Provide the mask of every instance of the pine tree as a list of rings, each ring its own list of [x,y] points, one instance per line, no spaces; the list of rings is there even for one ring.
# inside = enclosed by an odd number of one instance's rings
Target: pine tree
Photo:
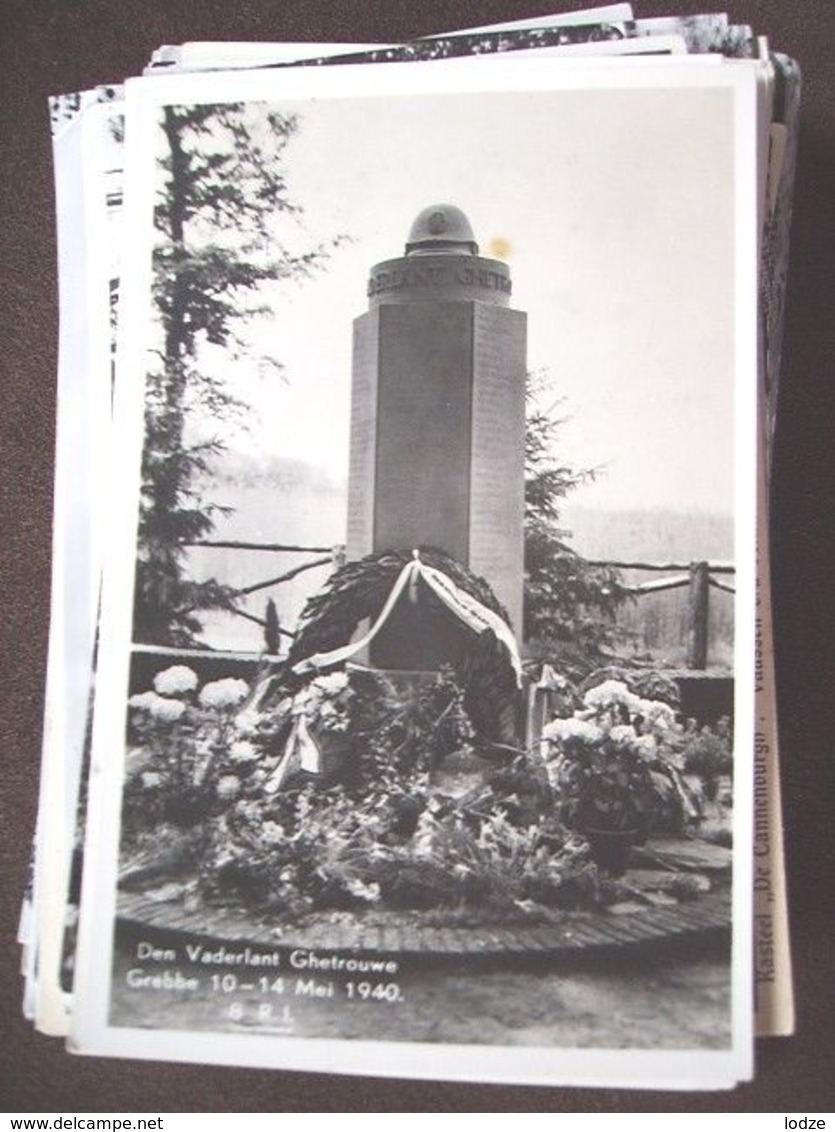
[[[524,635],[534,652],[580,677],[608,659],[615,640],[617,611],[630,594],[613,568],[592,566],[570,546],[570,533],[561,527],[561,507],[565,498],[573,489],[596,478],[597,469],[575,469],[555,461],[555,442],[565,418],[560,415],[560,401],[546,409],[541,406],[542,395],[551,387],[547,376],[529,374],[525,464],[525,596]]]
[[[146,394],[146,439],[143,457],[134,617],[136,638],[148,643],[182,646],[194,643],[200,631],[200,610],[230,607],[234,594],[215,580],[197,583],[184,576],[187,546],[209,535],[220,509],[204,499],[206,474],[223,446],[229,424],[243,419],[246,407],[201,362],[201,351],[206,345],[223,348],[230,360],[239,357],[244,346],[237,333],[245,318],[267,312],[259,292],[270,282],[299,280],[320,268],[337,241],[296,253],[279,234],[281,224],[300,214],[288,193],[285,150],[299,127],[296,118],[254,105],[165,106],[160,124],[166,147],[155,214],[154,297],[160,330],[160,364],[148,374]]]

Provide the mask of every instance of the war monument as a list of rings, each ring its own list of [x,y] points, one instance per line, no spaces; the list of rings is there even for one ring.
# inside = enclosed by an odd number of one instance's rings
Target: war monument
[[[511,280],[507,264],[481,256],[466,214],[451,204],[437,204],[420,211],[412,226],[403,256],[373,265],[368,282],[368,310],[354,321],[347,548],[348,560],[391,549],[438,547],[486,580],[508,612],[518,642],[522,631],[526,340],[526,314],[510,308]],[[459,660],[462,645],[455,621],[432,609],[425,593],[404,597],[370,647],[370,663],[391,670],[428,671]]]

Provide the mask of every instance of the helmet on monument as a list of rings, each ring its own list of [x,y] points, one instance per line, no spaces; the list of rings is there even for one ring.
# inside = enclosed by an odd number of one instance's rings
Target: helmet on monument
[[[461,209],[453,205],[442,203],[428,206],[419,213],[411,227],[405,249],[406,255],[435,254],[465,254],[477,256],[479,250],[469,220]]]

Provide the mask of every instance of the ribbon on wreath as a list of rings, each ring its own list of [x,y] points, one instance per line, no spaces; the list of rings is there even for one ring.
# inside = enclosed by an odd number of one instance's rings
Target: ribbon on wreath
[[[309,727],[307,717],[308,689],[303,689],[294,696],[291,710],[292,728],[279,763],[264,784],[264,791],[269,794],[276,793],[292,770],[301,770],[313,774],[321,773],[322,754],[319,746]]]
[[[456,584],[448,575],[422,561],[418,551],[414,549],[412,560],[403,567],[394,584],[378,617],[367,633],[359,640],[327,652],[315,654],[296,663],[292,670],[300,675],[332,666],[346,661],[369,645],[387,621],[403,591],[408,587],[415,588],[419,580],[423,581],[449,610],[477,634],[490,628],[507,651],[516,676],[517,686],[522,685],[522,665],[515,639],[508,625],[502,618]]]

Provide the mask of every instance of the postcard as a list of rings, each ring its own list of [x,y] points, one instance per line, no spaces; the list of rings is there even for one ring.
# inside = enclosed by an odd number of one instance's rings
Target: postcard
[[[119,440],[108,523],[72,1048],[78,1052],[437,1078],[670,1087],[725,1087],[751,1074],[751,905],[757,352],[756,85],[754,68],[576,60],[562,70],[507,58],[489,72],[432,64],[143,78],[129,83],[123,279],[115,426]],[[722,515],[729,552],[688,546],[686,582],[695,611],[683,657],[704,679],[653,666],[600,665],[589,615],[581,656],[561,647],[565,619],[618,600],[598,573],[584,601],[548,509],[560,468],[601,469],[575,487],[585,506],[608,516],[644,508],[669,532],[681,516]],[[717,647],[698,612],[708,588],[723,602],[724,636]],[[573,416],[552,452],[549,414],[555,389]],[[539,693],[551,696],[548,724],[533,739],[527,710]],[[692,698],[710,676],[716,704]]]

